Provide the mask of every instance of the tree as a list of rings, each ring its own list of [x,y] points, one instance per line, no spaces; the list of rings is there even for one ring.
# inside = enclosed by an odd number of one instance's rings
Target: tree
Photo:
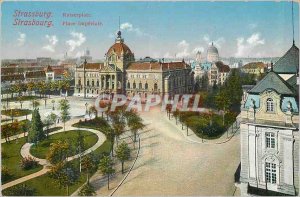
[[[24,101],[23,96],[19,96],[17,99],[20,104],[21,109],[22,109],[23,103]]]
[[[98,116],[98,112],[95,106],[93,105],[89,107],[89,111],[88,111],[91,118],[91,114],[94,114],[96,118],[97,116],[98,118],[97,114]]]
[[[69,113],[70,106],[69,101],[65,99],[63,99],[59,101],[59,107],[61,111],[60,116],[61,114],[61,119],[64,124],[64,132],[65,130],[65,124],[70,118],[70,111]]]
[[[115,113],[113,116],[112,121],[112,126],[114,130],[114,133],[116,137],[116,141],[118,145],[118,140],[121,134],[123,134],[125,130],[125,125],[126,127],[124,119],[122,118],[120,114]]]
[[[32,103],[31,104],[33,108],[34,109],[38,108],[40,106],[40,102],[36,100],[32,100]]]
[[[122,165],[122,175],[124,172],[124,162],[128,160],[129,160],[130,156],[130,150],[126,142],[123,141],[121,144],[119,144],[116,150],[116,156],[120,161]]]
[[[99,167],[100,171],[104,174],[103,175],[107,176],[108,186],[108,190],[109,188],[109,179],[111,174],[115,172],[115,170],[113,168],[113,163],[112,159],[108,156],[103,156],[99,163]]]
[[[55,106],[55,100],[54,99],[51,101],[52,105],[52,110],[55,110],[54,104]]]
[[[50,127],[54,124],[53,120],[51,116],[51,115],[50,113],[47,117],[46,115],[46,119],[44,121],[44,126],[46,126],[46,137],[48,138],[49,131]]]
[[[142,120],[138,115],[136,112],[132,111],[128,112],[130,113],[126,113],[126,117],[125,115],[127,122],[127,124],[134,136],[134,146],[135,148],[136,137],[139,130],[143,130],[145,127],[145,126],[142,121]]]
[[[50,118],[52,122],[56,125],[56,123],[58,116],[54,113],[53,112],[50,114]]]
[[[225,123],[225,114],[229,107],[231,103],[229,96],[226,91],[227,90],[223,89],[215,96],[215,102],[218,109],[219,110],[223,110],[223,126]]]
[[[38,109],[34,109],[32,114],[32,118],[31,123],[28,134],[28,140],[30,143],[34,143],[36,144],[37,142],[42,140],[46,137],[44,132],[43,129],[43,124],[41,120],[40,114]]]
[[[51,164],[55,164],[54,165],[65,161],[68,156],[69,152],[70,146],[68,142],[64,140],[58,140],[58,141],[53,143],[50,145],[50,149],[46,157],[46,158]]]
[[[96,194],[94,187],[90,184],[86,183],[88,184],[84,184],[83,186],[80,190],[78,194],[80,196],[92,196]]]
[[[35,88],[35,83],[31,82],[30,82],[26,84],[27,88],[27,91],[30,92],[29,94],[31,95],[31,93]]]
[[[111,151],[113,157],[113,150],[114,144],[115,134],[114,130],[110,127],[108,129],[107,127],[106,134],[106,135],[108,139],[110,141],[111,147]]]
[[[86,156],[82,159],[82,169],[86,172],[87,178],[87,184],[89,184],[89,178],[91,170],[93,169],[95,165],[94,164],[92,158],[88,155]]]
[[[20,128],[23,130],[24,138],[27,131],[28,133],[30,126],[30,121],[21,121],[20,124]]]
[[[67,196],[69,196],[69,188],[72,184],[76,183],[75,182],[78,178],[79,177],[77,172],[75,171],[74,167],[70,165],[66,162],[60,162],[56,164],[52,166],[51,165],[50,173],[50,177],[53,178],[59,183],[60,187],[63,187],[67,189]]]

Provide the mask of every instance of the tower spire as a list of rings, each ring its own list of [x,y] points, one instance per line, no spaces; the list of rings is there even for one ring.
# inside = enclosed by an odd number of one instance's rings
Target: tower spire
[[[293,39],[293,45],[295,45],[294,34],[294,8],[293,3],[294,5],[293,0],[292,1],[292,25]]]

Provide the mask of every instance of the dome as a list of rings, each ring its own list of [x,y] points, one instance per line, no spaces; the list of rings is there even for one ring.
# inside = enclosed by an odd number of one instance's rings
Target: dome
[[[210,45],[207,52],[209,53],[207,54],[218,54],[218,50],[213,44],[212,42],[212,45]]]
[[[133,55],[133,54],[128,46],[122,42],[118,42],[114,44],[109,48],[109,49],[107,53],[107,56],[110,56],[110,54],[114,53],[118,55],[118,56],[122,56],[121,55],[123,51],[123,54],[128,55],[128,54]]]
[[[212,42],[212,45],[209,46],[207,52],[207,61],[210,62],[215,62],[219,60],[219,55],[218,50],[213,44]]]

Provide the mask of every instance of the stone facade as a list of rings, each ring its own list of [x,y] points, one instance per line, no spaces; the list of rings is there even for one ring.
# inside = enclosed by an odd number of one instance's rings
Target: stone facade
[[[295,195],[299,195],[299,109],[298,96],[299,88],[297,84],[291,80],[286,81],[277,73],[272,70],[256,85],[244,94],[241,105],[241,112],[237,119],[240,123],[241,149],[241,164],[240,181],[241,195],[247,195],[250,187],[262,190],[265,192],[270,191],[282,194]],[[295,79],[296,81],[296,73],[294,73]]]
[[[135,61],[134,55],[121,37],[121,32],[118,32],[118,37],[117,37],[114,45],[110,48],[106,54],[106,60],[102,63],[89,63],[85,62],[81,66],[76,68],[75,73],[75,96],[97,97],[99,94],[106,93],[114,93],[127,94],[127,96],[131,97],[138,94],[144,97],[148,94],[158,94],[162,95],[167,94],[178,94],[191,93],[193,89],[193,73],[191,67],[184,62],[159,62],[149,57],[146,58],[142,61]]]

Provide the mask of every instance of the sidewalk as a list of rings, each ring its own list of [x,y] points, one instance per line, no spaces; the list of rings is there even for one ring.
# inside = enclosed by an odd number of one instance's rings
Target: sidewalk
[[[171,116],[169,121],[168,115],[164,114],[163,117],[177,127],[178,129],[187,140],[194,143],[205,144],[222,144],[227,142],[231,140],[234,136],[239,135],[239,128],[235,126],[235,123],[233,123],[223,135],[216,139],[210,139],[212,140],[204,139],[203,140],[199,137],[190,129],[188,129],[188,135],[187,137],[186,127],[184,124],[183,129],[181,124],[178,119],[176,126],[176,121],[174,117]],[[232,130],[232,126],[233,128],[233,133]],[[228,133],[228,138],[227,135],[227,131]]]

